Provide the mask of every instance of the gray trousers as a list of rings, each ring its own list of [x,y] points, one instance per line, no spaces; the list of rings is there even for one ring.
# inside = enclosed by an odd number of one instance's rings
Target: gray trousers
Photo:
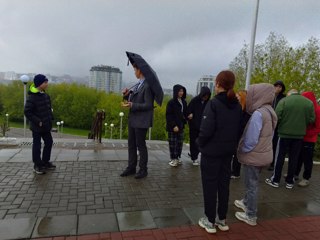
[[[140,171],[147,171],[148,155],[145,138],[146,138],[146,134],[148,129],[140,128],[135,128],[129,127],[128,144],[128,153],[129,157],[128,162],[128,166],[127,168],[131,170],[136,169],[137,163],[137,150],[139,151],[140,159],[139,163]]]
[[[246,214],[251,218],[257,218],[257,208],[258,190],[258,186],[259,176],[262,168],[260,167],[245,165],[243,165],[244,172],[245,178],[245,186],[246,190],[244,199],[243,200],[244,203],[247,208],[247,210]]]

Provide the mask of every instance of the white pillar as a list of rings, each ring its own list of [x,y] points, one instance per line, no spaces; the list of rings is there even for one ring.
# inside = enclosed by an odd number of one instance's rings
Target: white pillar
[[[253,64],[254,50],[255,41],[256,31],[258,15],[259,5],[259,0],[257,0],[256,9],[253,23],[251,37],[250,51],[248,67],[247,72],[246,78],[246,82],[245,89],[248,90],[250,84],[252,68]]]

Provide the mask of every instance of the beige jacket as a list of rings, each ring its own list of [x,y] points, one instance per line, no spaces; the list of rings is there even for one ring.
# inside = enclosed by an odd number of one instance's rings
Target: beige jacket
[[[237,155],[240,162],[247,165],[258,166],[267,166],[272,162],[273,156],[272,141],[274,130],[276,126],[277,122],[277,117],[272,107],[272,103],[275,94],[273,85],[264,83],[259,84],[255,84],[250,86],[247,94],[246,105],[247,109],[246,110],[249,114],[253,114],[253,112],[257,111],[261,113],[262,117],[262,126],[257,144],[250,152],[242,152],[244,137],[247,133],[248,126],[253,123],[249,120],[242,136],[239,143]]]

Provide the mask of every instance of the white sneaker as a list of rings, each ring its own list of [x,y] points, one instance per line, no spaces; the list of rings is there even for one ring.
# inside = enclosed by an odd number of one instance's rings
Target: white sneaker
[[[182,160],[180,159],[178,159],[178,165],[182,165]]]
[[[234,179],[239,179],[240,177],[241,176],[231,175],[231,177],[229,178]]]
[[[215,225],[222,231],[227,231],[229,230],[229,226],[227,225],[225,220],[221,220],[217,217],[215,221]]]
[[[199,164],[199,160],[193,160],[193,164],[192,162],[193,166],[199,166],[200,162]]]
[[[206,217],[202,217],[204,218],[200,218],[198,222],[199,226],[203,228],[209,233],[216,233],[216,229],[214,225],[210,222],[209,221]]]
[[[235,206],[241,209],[245,212],[247,211],[247,207],[245,205],[243,201],[243,199],[241,200],[235,200],[234,203]]]
[[[255,226],[257,225],[256,220],[256,218],[251,218],[248,216],[247,215],[245,212],[236,212],[235,215],[235,217],[239,220],[244,222],[248,224],[248,225]]]
[[[302,179],[298,184],[298,186],[302,187],[306,187],[307,186],[310,184],[309,181],[310,180]]]
[[[177,167],[178,165],[178,160],[176,159],[174,159],[170,161],[169,164],[169,165],[173,167]]]

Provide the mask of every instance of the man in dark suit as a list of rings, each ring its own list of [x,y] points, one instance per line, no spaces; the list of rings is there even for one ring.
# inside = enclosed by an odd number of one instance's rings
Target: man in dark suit
[[[133,90],[125,89],[123,91],[123,95],[127,102],[122,104],[122,106],[130,109],[129,113],[128,128],[128,165],[126,169],[119,175],[123,177],[135,174],[135,178],[138,179],[146,177],[148,175],[147,168],[148,158],[148,154],[145,140],[148,128],[152,126],[153,118],[153,108],[154,96],[147,81],[145,81],[145,78],[140,69],[134,64],[133,65],[135,75],[139,81],[134,87]],[[140,169],[136,174],[137,158],[137,148],[139,152],[140,158],[139,165]]]

